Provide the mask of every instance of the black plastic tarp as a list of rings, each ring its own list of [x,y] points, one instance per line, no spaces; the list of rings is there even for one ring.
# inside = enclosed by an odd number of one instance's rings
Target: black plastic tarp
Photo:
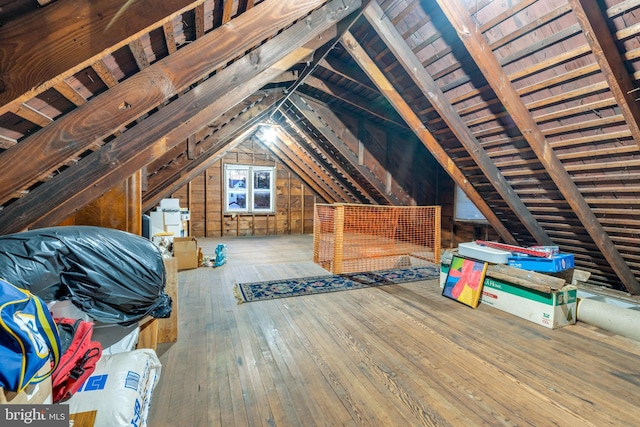
[[[147,315],[155,317],[168,317],[171,312],[171,299],[164,291],[166,280],[164,264],[158,248],[149,240],[133,234],[114,229],[90,226],[67,226],[38,229],[4,236],[0,236],[0,276],[14,285],[30,291],[47,302],[70,299],[72,303],[97,321],[127,325],[137,321]]]

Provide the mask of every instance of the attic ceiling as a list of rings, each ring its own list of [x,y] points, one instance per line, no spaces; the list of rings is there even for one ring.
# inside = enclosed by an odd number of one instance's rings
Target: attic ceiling
[[[327,201],[403,205],[418,203],[413,194],[384,182],[359,161],[347,138],[362,138],[340,130],[340,115],[350,114],[385,128],[388,133],[418,140],[476,205],[504,242],[521,245],[554,244],[575,255],[577,266],[590,272],[592,284],[640,294],[640,196],[640,111],[638,107],[640,0],[512,0],[362,1],[224,0],[68,0],[48,1],[0,0],[0,234],[57,224],[138,170],[144,170],[143,209],[147,210],[221,158],[230,149],[248,139],[262,140],[266,121],[278,125],[277,142],[268,149]]]

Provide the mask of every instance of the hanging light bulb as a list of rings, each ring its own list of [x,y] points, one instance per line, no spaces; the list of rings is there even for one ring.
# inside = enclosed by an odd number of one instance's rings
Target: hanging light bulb
[[[263,126],[262,131],[263,131],[264,139],[268,144],[272,144],[275,142],[276,138],[276,130],[271,126],[269,125],[265,125],[267,126]]]

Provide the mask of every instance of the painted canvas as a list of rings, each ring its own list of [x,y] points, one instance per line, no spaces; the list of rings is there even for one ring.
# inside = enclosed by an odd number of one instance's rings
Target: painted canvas
[[[457,256],[453,256],[449,272],[444,285],[443,294],[445,296],[458,301],[475,309],[479,302],[488,263],[464,258]]]

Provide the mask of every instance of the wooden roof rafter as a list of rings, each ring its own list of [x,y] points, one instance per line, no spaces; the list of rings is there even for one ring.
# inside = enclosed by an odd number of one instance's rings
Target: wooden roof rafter
[[[295,146],[291,146],[297,156],[306,158],[309,161],[320,166],[332,180],[336,182],[337,186],[343,189],[343,198],[361,203],[365,201],[369,203],[378,204],[378,201],[350,175],[336,158],[320,148],[318,143],[306,132],[302,129],[295,117],[288,111],[284,107],[277,110],[284,120],[283,125],[291,129],[287,132],[289,135],[289,140],[295,142]],[[347,192],[349,197],[346,196]]]
[[[374,192],[365,190],[375,202],[377,204],[383,202],[394,205],[403,205],[399,197],[393,193],[386,194],[384,183],[377,178],[374,174],[363,165],[359,164],[357,154],[352,152],[329,125],[325,122],[318,112],[311,107],[300,95],[294,94],[288,99],[296,108],[334,148],[350,166],[358,174],[364,178],[376,191]],[[325,154],[329,155],[325,150]]]
[[[365,98],[361,97],[328,82],[311,75],[305,79],[305,85],[306,85],[330,95],[344,102],[365,113],[396,126],[407,128],[405,124],[398,121],[391,117],[384,111],[369,102],[366,102]]]
[[[299,138],[303,138],[302,136],[288,132],[281,128],[275,127],[277,144],[268,149],[278,148],[280,154],[291,160],[285,164],[298,166],[308,176],[315,176],[320,182],[322,187],[332,195],[335,201],[362,202],[362,199],[349,189],[335,177],[336,171],[329,168],[324,164],[318,160],[310,150],[298,141]]]
[[[624,63],[624,58],[620,53],[615,40],[608,27],[605,17],[598,4],[591,1],[587,3],[583,0],[568,0],[601,70],[616,101],[636,143],[640,148],[640,108],[635,100],[637,88],[632,81]]]
[[[420,62],[382,11],[377,4],[372,4],[365,12],[365,16],[400,64],[407,72],[451,130],[501,196],[539,245],[551,245],[552,241],[544,230],[537,222],[506,180],[497,167],[447,100],[437,84],[421,66]]]
[[[547,141],[522,100],[509,80],[504,70],[495,56],[485,54],[490,51],[487,42],[481,33],[475,30],[475,26],[460,0],[436,0],[440,7],[471,55],[495,93],[500,99],[512,118],[550,176],[588,233],[628,291],[634,294],[640,294],[640,284],[618,250],[573,182],[569,174]]]
[[[301,158],[287,148],[296,143],[291,140],[289,133],[276,131],[277,140],[275,144],[263,144],[266,148],[284,164],[295,173],[321,197],[329,203],[344,202],[344,196],[340,195],[337,189],[329,184],[333,181],[326,172],[322,170],[317,170],[308,163],[304,162]]]
[[[149,191],[143,197],[142,206],[142,210],[146,212],[159,204],[160,200],[166,197],[179,189],[186,184],[190,182],[193,178],[202,173],[223,157],[227,153],[232,150],[240,144],[247,138],[254,134],[258,126],[257,122],[226,140],[223,144],[217,145],[211,148],[199,158],[194,160],[184,167],[180,174],[175,175]]]
[[[253,53],[261,58],[257,65],[248,55],[236,61],[201,84],[198,91],[190,91],[116,139],[118,143],[108,143],[99,150],[36,189],[30,195],[19,200],[3,210],[7,223],[0,225],[0,233],[9,233],[40,224],[61,222],[75,209],[84,206],[114,186],[122,176],[130,175],[176,144],[184,140],[192,133],[258,90],[276,76],[289,69],[322,43],[321,37],[341,19],[359,6],[358,0],[351,0],[349,9],[338,7],[335,0],[316,10],[303,21],[297,23],[262,45]],[[247,32],[253,31],[252,19],[258,19],[264,24],[267,16],[271,13],[275,22],[288,22],[291,18],[282,15],[282,11],[288,9],[294,16],[314,7],[316,2],[302,3],[296,0],[296,6],[286,5],[283,1],[267,0],[249,12],[247,27],[221,27],[210,34],[217,32],[224,38],[225,43],[218,43],[216,53],[220,61],[235,56],[241,39],[245,43],[249,38]],[[158,89],[156,81],[141,88],[148,97],[146,90]],[[110,92],[126,86],[124,96],[131,96],[132,86],[119,85]],[[195,69],[183,70],[183,74],[202,75],[197,66]],[[197,64],[202,64],[199,50],[194,50],[193,54],[198,56]],[[46,204],[37,201],[44,194],[48,195]],[[301,43],[310,43],[310,48],[295,48]],[[236,40],[226,36],[229,30],[236,35]],[[188,46],[175,53],[189,52]],[[184,79],[185,75],[173,75],[172,78]],[[216,61],[210,61],[208,67],[215,67]],[[132,77],[124,83],[138,80]],[[135,76],[143,75],[144,71]]]
[[[511,234],[489,206],[483,199],[448,155],[398,92],[394,89],[392,85],[350,32],[342,36],[342,42],[347,50],[394,107],[412,129],[416,135],[469,198],[477,207],[504,241],[510,244],[517,244],[517,241]]]
[[[403,129],[396,129],[390,126],[366,120],[366,116],[358,115],[352,118],[357,121],[353,124],[356,128],[354,132],[345,122],[340,110],[328,104],[303,94],[299,98],[317,114],[318,125],[326,129],[322,134],[328,134],[327,141],[331,141],[331,151],[340,151],[356,169],[356,175],[362,175],[373,194],[380,194],[377,200],[397,205],[408,205],[415,204],[413,196],[408,194],[402,186],[397,184],[396,178],[392,172],[394,165],[394,154],[403,154],[407,148],[416,149],[419,144],[415,144],[416,140],[412,132],[407,127],[407,133]],[[367,152],[372,155],[383,165],[382,170],[378,171],[382,176],[376,173],[376,167],[371,171],[370,166],[365,160]],[[413,163],[402,162],[403,171],[416,173]],[[391,137],[399,135],[395,132],[402,132],[399,139],[402,143],[397,150]],[[379,159],[374,153],[375,144],[384,149],[384,154],[380,152],[383,157]],[[380,132],[379,138],[374,138],[369,130],[369,124]],[[382,196],[387,193],[387,197]]]
[[[0,203],[24,187],[30,178],[23,173],[23,164],[28,159],[38,155],[38,162],[29,162],[39,168],[32,175],[44,175],[68,159],[76,157],[92,144],[163,103],[169,98],[205,76],[210,70],[218,68],[228,63],[239,49],[248,50],[260,43],[274,31],[290,24],[290,20],[303,16],[318,5],[319,0],[308,0],[304,2],[282,1],[272,5],[270,0],[237,18],[237,25],[220,27],[168,57],[161,63],[155,63],[87,102],[0,155],[0,160],[7,165],[0,179]],[[210,61],[202,61],[202,51],[207,51]],[[254,30],[259,21],[258,31]],[[242,29],[253,28],[250,32]],[[232,52],[225,57],[224,52]]]
[[[193,159],[189,159],[184,155],[172,162],[171,167],[166,167],[149,178],[147,191],[143,192],[142,201],[142,208],[145,212],[158,204],[160,200],[180,188],[213,164],[229,150],[229,144],[236,140],[239,134],[250,136],[252,132],[246,133],[246,129],[250,128],[255,132],[260,121],[264,120],[273,107],[282,97],[282,90],[271,90],[251,106],[211,135],[206,134],[206,139],[197,143],[198,155]]]
[[[124,7],[126,0],[79,0],[72,2],[56,2],[49,6],[46,14],[30,14],[0,27],[0,36],[3,40],[2,47],[19,46],[32,46],[7,55],[0,67],[11,69],[14,80],[5,83],[5,90],[0,93],[0,115],[15,108],[18,104],[25,102],[115,51],[146,34],[154,28],[161,26],[204,0],[173,0],[169,1],[141,0],[132,3],[128,7]],[[125,14],[118,14],[122,8],[126,9],[126,14],[136,15],[136,20],[124,19]],[[46,51],[47,55],[34,55],[33,48],[41,52]],[[92,21],[96,15],[100,15],[102,19]],[[76,43],[67,39],[75,36]],[[28,63],[29,70],[23,69]],[[75,18],[70,22],[70,15]],[[57,58],[54,62],[49,58]],[[40,31],[45,32],[46,38]],[[88,40],[92,42],[80,43]]]

